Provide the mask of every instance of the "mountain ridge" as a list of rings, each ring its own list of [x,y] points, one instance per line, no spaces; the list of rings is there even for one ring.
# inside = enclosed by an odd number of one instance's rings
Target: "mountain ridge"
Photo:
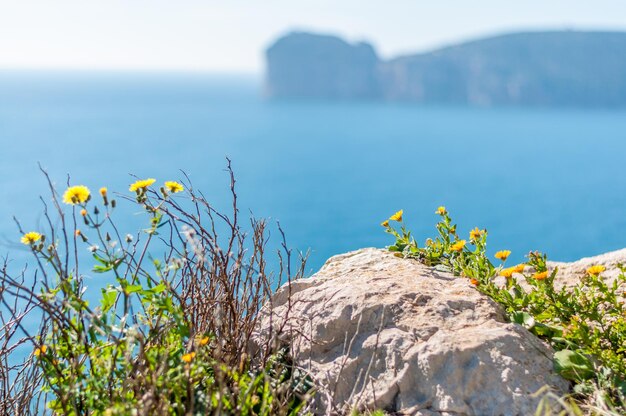
[[[626,32],[612,31],[558,31],[514,32],[476,39],[415,54],[406,54],[386,60],[380,59],[372,45],[365,42],[349,43],[337,36],[312,34],[307,32],[292,32],[278,39],[267,49],[267,92],[270,97],[281,98],[368,99],[446,104],[488,105],[530,105],[607,107],[626,106],[626,41]]]

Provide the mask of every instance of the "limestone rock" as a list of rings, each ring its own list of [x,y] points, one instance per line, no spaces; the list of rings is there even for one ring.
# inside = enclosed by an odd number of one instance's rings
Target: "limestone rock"
[[[383,409],[397,414],[428,415],[532,415],[540,399],[531,395],[547,384],[557,395],[567,392],[568,383],[553,372],[552,349],[519,325],[507,323],[499,306],[471,286],[469,281],[422,265],[415,261],[397,258],[387,251],[369,248],[333,257],[311,278],[299,280],[280,289],[271,302],[276,315],[283,316],[290,310],[283,337],[293,342],[293,354],[297,364],[308,369],[317,382],[326,386],[327,394],[316,395],[316,412],[323,413],[339,408]],[[270,327],[280,321],[275,314],[270,324],[269,308],[265,308],[259,336],[267,336]],[[292,295],[291,302],[287,302],[289,290]]]

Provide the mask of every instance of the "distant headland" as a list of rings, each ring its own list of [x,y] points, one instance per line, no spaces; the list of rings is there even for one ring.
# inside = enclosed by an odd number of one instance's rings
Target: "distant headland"
[[[508,34],[476,40],[428,52],[382,60],[371,45],[363,42],[351,44],[336,36],[297,32],[290,33],[276,40],[267,50],[266,93],[274,98],[359,99],[484,106],[505,105],[599,107],[626,107],[626,32],[551,31]]]

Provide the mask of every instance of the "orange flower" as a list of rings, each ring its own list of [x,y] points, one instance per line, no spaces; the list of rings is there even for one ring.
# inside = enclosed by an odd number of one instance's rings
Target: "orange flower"
[[[34,350],[34,354],[37,358],[38,357],[42,354],[45,354],[47,350],[47,346],[46,345],[42,345]]]
[[[189,363],[193,360],[196,354],[195,352],[189,352],[191,353],[184,354],[181,358],[184,362]]]
[[[532,279],[533,278],[537,280],[545,280],[548,276],[548,271],[543,271],[545,272],[538,272],[532,275]]]
[[[473,240],[477,240],[484,234],[485,230],[479,230],[476,226],[476,228],[470,231],[470,239]]]
[[[80,214],[80,215],[84,217],[85,216],[87,215],[87,210],[85,209],[81,209]]]
[[[526,266],[525,264],[519,264],[513,267],[513,271],[516,273],[522,273],[524,270]]]
[[[458,252],[462,251],[466,244],[466,240],[459,240],[450,246],[450,250],[453,251]]]
[[[99,192],[102,197],[106,197],[107,193],[107,191],[108,191],[106,187],[101,187],[99,190]]]
[[[389,227],[389,220],[386,220],[382,222],[381,225],[382,226],[386,228]]]
[[[515,272],[514,268],[510,267],[511,268],[506,268],[501,270],[500,272],[500,276],[502,276],[508,279],[512,277],[514,272]]]
[[[471,280],[470,278],[470,283],[475,286],[476,286],[480,283],[479,282],[477,279],[473,278]]]
[[[511,252],[510,250],[502,250],[495,253],[495,258],[500,259],[498,260],[506,261],[509,256],[510,256]]]
[[[403,210],[399,210],[388,219],[391,220],[396,221],[401,223],[403,215]]]
[[[199,343],[202,347],[203,346],[207,345],[209,341],[209,337],[208,336],[206,337],[202,337],[204,338],[200,339]]]
[[[605,271],[606,269],[606,267],[601,265],[595,265],[590,267],[586,270],[587,274],[591,275],[596,276]]]

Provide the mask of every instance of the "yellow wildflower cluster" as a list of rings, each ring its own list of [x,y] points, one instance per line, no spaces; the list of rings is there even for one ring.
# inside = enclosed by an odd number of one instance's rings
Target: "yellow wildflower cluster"
[[[532,278],[538,280],[545,280],[548,276],[548,271],[543,271],[545,272],[538,272],[532,275]]]

